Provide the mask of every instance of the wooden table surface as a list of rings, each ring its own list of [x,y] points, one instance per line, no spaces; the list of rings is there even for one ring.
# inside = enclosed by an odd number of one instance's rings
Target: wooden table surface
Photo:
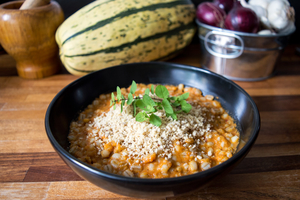
[[[95,186],[76,175],[60,158],[55,152],[47,138],[44,126],[44,119],[46,110],[53,97],[65,86],[78,78],[69,74],[64,70],[59,74],[39,80],[26,80],[18,77],[15,72],[13,59],[6,55],[1,55],[0,61],[0,199],[133,199],[111,193]],[[296,55],[294,46],[288,46],[281,59],[275,76],[266,80],[257,82],[236,82],[252,96],[260,111],[261,117],[261,130],[258,138],[254,146],[248,155],[237,168],[214,184],[194,194],[180,197],[166,198],[170,199],[300,199],[300,56]],[[200,51],[198,45],[194,44],[189,46],[187,50],[169,62],[181,63],[200,67],[199,58]]]

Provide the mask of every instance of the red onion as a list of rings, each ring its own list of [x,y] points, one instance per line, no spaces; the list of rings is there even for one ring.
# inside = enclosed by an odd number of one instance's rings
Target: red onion
[[[220,7],[222,9],[227,13],[232,9],[234,4],[235,0],[214,0],[213,3]]]
[[[225,20],[225,28],[228,29],[236,31],[251,33],[257,33],[259,29],[259,19],[254,11],[249,8],[246,8],[242,6],[239,2],[236,2],[233,8],[228,14]]]
[[[197,19],[201,22],[212,26],[224,28],[224,22],[226,15],[225,11],[220,8],[216,5],[210,2],[204,2],[200,4],[199,4],[197,8]]]

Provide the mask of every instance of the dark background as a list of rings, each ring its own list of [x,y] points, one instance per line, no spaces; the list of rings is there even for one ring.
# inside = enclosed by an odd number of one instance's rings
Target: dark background
[[[86,5],[95,0],[56,0],[61,6],[64,12],[66,18],[68,17],[81,8]],[[292,44],[300,44],[300,28],[297,28],[298,27],[300,27],[300,0],[289,0],[290,3],[292,7],[294,7],[296,14],[296,27],[297,29],[291,36],[289,43]],[[206,0],[192,0],[192,1],[195,5],[196,6],[200,3]],[[4,3],[10,1],[8,0],[0,0],[0,3]]]

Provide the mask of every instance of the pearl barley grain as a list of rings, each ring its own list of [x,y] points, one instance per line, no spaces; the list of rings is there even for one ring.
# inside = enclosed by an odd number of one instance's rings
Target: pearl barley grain
[[[101,170],[120,175],[129,177],[150,178],[162,178],[183,176],[206,170],[214,166],[227,160],[234,153],[239,142],[239,134],[236,128],[234,121],[228,113],[222,108],[220,103],[211,94],[204,97],[199,89],[186,87],[182,83],[177,86],[166,86],[171,96],[179,96],[188,92],[190,96],[185,100],[193,106],[188,113],[182,112],[177,114],[177,120],[174,120],[166,114],[164,110],[158,110],[154,113],[161,119],[162,125],[159,127],[155,126],[147,121],[137,122],[133,114],[133,109],[132,105],[124,105],[122,113],[120,104],[116,104],[116,109],[109,107],[109,102],[112,94],[102,94],[96,99],[83,111],[79,115],[78,120],[70,123],[70,132],[68,138],[70,143],[69,152],[80,160],[89,164]],[[134,95],[143,99],[143,92],[146,91],[146,87],[150,89],[152,85],[137,84],[137,89]],[[121,88],[122,95],[127,98],[130,88]],[[149,96],[158,102],[161,101],[155,94],[150,93]],[[138,107],[137,112],[140,111]]]

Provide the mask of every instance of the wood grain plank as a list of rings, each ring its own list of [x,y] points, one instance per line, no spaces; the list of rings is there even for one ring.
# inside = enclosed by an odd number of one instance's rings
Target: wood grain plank
[[[254,157],[264,157],[281,156],[300,155],[300,143],[284,143],[280,144],[276,143],[277,144],[255,144],[248,154],[247,157],[247,158]]]
[[[0,120],[6,120],[10,119],[11,120],[28,119],[39,120],[43,120],[45,116],[46,111],[44,110],[33,110],[29,112],[25,110],[7,111],[4,110],[0,111]]]
[[[0,181],[5,182],[19,182],[24,181],[24,177],[28,177],[28,172],[30,172],[29,177],[33,177],[30,175],[32,174],[32,170],[28,170],[31,168],[29,167],[46,166],[56,165],[56,168],[60,168],[60,166],[67,167],[65,163],[62,160],[57,154],[53,152],[54,153],[15,153],[11,154],[7,153],[1,153],[0,156]],[[45,177],[42,173],[41,177]],[[77,175],[73,172],[72,173],[73,175]],[[53,176],[56,177],[58,176]]]
[[[240,163],[240,165],[235,168],[231,173],[234,174],[238,174],[266,172],[276,171],[295,170],[300,170],[300,155],[295,155],[293,156],[287,156],[267,157],[246,158]]]
[[[4,107],[6,103],[0,103],[0,111],[3,110],[3,106]]]
[[[296,88],[289,88],[288,90],[285,88],[279,88],[275,89],[267,88],[250,88],[244,90],[250,95],[253,96],[268,96],[285,95],[300,95],[300,88],[298,87],[294,87]]]
[[[25,98],[25,102],[44,102],[49,104],[53,99],[56,95],[56,93],[48,93],[46,94],[31,94],[27,95],[26,100]]]
[[[293,156],[264,157],[262,158],[258,157],[254,158],[245,158],[230,174],[244,174],[265,172],[280,171],[292,170],[296,170],[300,169],[300,155],[295,155]],[[82,179],[75,174],[69,167],[61,165],[62,166],[58,166],[54,165],[48,166],[38,166],[30,167],[24,179],[25,182],[42,182],[63,181],[77,181]]]
[[[21,166],[29,166],[33,167],[40,166],[66,166],[66,165],[56,152],[44,152],[46,153],[40,152],[36,152],[34,153],[0,153],[0,167],[4,166],[7,167],[12,166],[16,167]]]
[[[46,131],[45,133],[44,120],[42,119],[12,119],[3,119],[5,120],[0,120],[0,141],[7,140],[46,140],[47,138]]]
[[[64,181],[70,181],[68,180],[76,181],[80,181],[84,180],[75,173],[66,165],[56,166],[51,166],[53,165],[49,166],[37,166],[29,167],[29,168],[23,181],[26,182],[45,182]]]
[[[300,170],[293,170],[291,171],[284,171],[264,172],[260,173],[240,174],[230,174],[222,178],[215,182],[210,186],[200,191],[190,195],[185,195],[180,197],[168,198],[169,200],[182,199],[246,199],[299,199],[300,187],[299,189],[300,179]]]
[[[34,80],[26,79],[21,78],[17,76],[11,76],[9,77],[0,77],[0,81],[1,85],[0,89],[7,88],[17,88],[24,87],[24,88],[28,87],[32,87],[32,83],[34,83]]]
[[[255,102],[260,112],[267,111],[293,111],[300,110],[300,95],[295,95],[297,96],[254,96],[253,99]]]
[[[286,60],[286,57],[282,59],[278,66],[276,70],[275,75],[300,75],[299,64],[300,63],[299,58],[300,57],[299,55],[297,59],[291,58],[293,60]],[[289,67],[286,67],[287,66]]]
[[[253,190],[248,190],[250,189],[245,190],[224,192],[200,192],[189,195],[187,195],[179,197],[167,198],[169,200],[183,200],[187,199],[192,200],[210,200],[214,199],[221,200],[239,200],[243,199],[248,200],[254,200],[258,199],[267,200],[272,200],[276,199],[281,200],[297,200],[298,198],[298,192],[300,191],[294,188],[289,188],[283,187],[281,188],[260,188]]]
[[[5,87],[5,88],[0,90],[1,95],[7,96],[22,95],[39,94],[56,94],[64,87],[48,87],[44,86],[46,87],[15,87],[11,88],[9,87]]]
[[[261,129],[259,135],[257,139],[256,144],[263,144],[280,143],[278,144],[285,143],[291,143],[300,142],[300,122],[299,124],[300,111],[280,111],[278,112],[262,112],[260,113],[261,117]]]
[[[254,83],[249,85],[249,83],[247,82],[235,82],[239,85],[244,89],[252,96],[257,96],[292,95],[300,95],[300,85],[298,79],[300,78],[297,76],[292,76],[290,77],[286,77],[282,78],[280,77],[276,78],[276,82],[274,81],[270,84],[264,82],[260,84],[258,82],[254,82]],[[62,86],[52,87],[43,86],[45,87],[34,87],[34,91],[32,87],[16,87],[12,88],[10,87],[6,87],[2,89],[0,89],[0,94],[6,96],[20,95],[37,94],[57,94],[65,85]],[[280,81],[285,82],[284,84],[280,84]],[[277,84],[277,80],[278,78],[278,82]]]
[[[56,83],[62,83],[59,81],[62,81],[64,85],[76,80],[81,77],[79,76],[77,76],[69,74],[57,74],[54,76],[50,76],[43,79],[37,80],[39,81],[34,81],[34,84],[38,84],[39,85],[38,83],[47,82],[51,82],[56,85]],[[43,86],[45,86],[44,84]]]
[[[286,48],[282,55],[280,60],[278,63],[276,71],[276,74],[281,75],[300,75],[300,71],[299,67],[300,61],[300,56],[296,54],[295,46],[291,46],[291,47]]]
[[[2,93],[1,89],[0,92],[0,101],[1,103],[14,102],[22,102],[26,99],[27,95],[25,94],[21,94],[15,93],[6,95]]]
[[[46,102],[47,103],[41,103],[41,102],[39,99],[32,102],[9,102],[4,104],[1,110],[1,102],[0,105],[0,110],[3,111],[16,111],[25,110],[29,111],[34,110],[41,110],[45,111],[48,107],[51,100]],[[27,96],[26,101],[28,101],[28,97]]]
[[[41,182],[64,181],[77,181],[82,179],[77,176],[62,160],[56,153],[22,153],[18,154],[0,154],[0,167],[1,171],[0,173],[0,177],[5,177],[5,174],[10,174],[11,180],[6,177],[6,181],[14,181],[20,177],[20,172],[25,177],[23,181],[28,182]],[[300,156],[298,151],[298,155],[282,156],[256,157],[247,157],[231,172],[232,174],[253,173],[268,172],[275,171],[300,170]],[[26,169],[26,176],[24,173],[24,169]]]
[[[276,90],[277,89],[281,89],[286,88],[284,89],[291,88],[296,88],[300,85],[299,80],[299,76],[297,75],[290,75],[286,76],[282,75],[283,76],[275,76],[265,80],[252,82],[240,81],[236,81],[240,86],[246,89],[251,89],[249,88],[257,89],[261,88],[268,89]]]
[[[78,199],[96,199],[100,198],[103,199],[136,199],[134,198],[130,198],[116,194],[109,192],[94,185],[86,181],[71,181],[69,182],[51,182],[47,195],[47,199],[58,199],[56,198],[72,199],[75,197]]]
[[[225,199],[231,197],[235,199],[297,199],[300,191],[299,185],[300,183],[300,170],[295,170],[291,171],[267,172],[248,174],[230,174],[217,181],[210,186],[198,192],[180,197],[168,198],[166,199],[216,199],[219,197]],[[69,182],[21,183],[10,183],[0,183],[0,194],[3,195],[2,190],[6,190],[14,189],[14,194],[19,196],[24,195],[25,197],[24,191],[32,191],[34,186],[44,186],[50,184],[50,188],[46,191],[47,199],[94,199],[98,198],[107,199],[128,199],[128,198],[106,191],[86,181],[69,181]],[[282,187],[282,183],[286,183],[284,188]],[[45,192],[43,188],[39,189]],[[38,194],[37,190],[34,194]]]
[[[24,179],[27,172],[29,168],[30,167],[25,165],[21,166],[21,165],[17,167],[9,165],[5,166],[0,166],[0,182],[22,182]]]
[[[47,92],[48,93],[55,93],[55,94],[68,84],[80,77],[69,75],[62,75],[60,76],[55,76],[55,80],[47,79],[40,81],[23,80],[17,77],[13,77],[7,80],[7,78],[0,77],[0,83],[2,78],[3,83],[0,89],[2,95],[12,95],[18,93],[19,95],[24,94],[38,94]],[[299,77],[295,75],[289,76],[276,76],[272,78],[268,79],[264,81],[250,82],[242,82],[234,81],[239,85],[247,91],[250,95],[255,96],[286,95],[300,95],[300,84]],[[68,77],[67,81],[63,80]],[[36,88],[33,90],[32,88]],[[288,90],[285,88],[289,88]]]
[[[42,199],[46,199],[47,197],[47,192],[49,189],[50,183],[1,183],[0,181],[0,199],[8,199],[6,200],[15,199],[24,199],[28,200],[37,199],[37,200]]]
[[[42,152],[53,152],[55,151],[48,140],[44,139],[46,140],[8,140],[0,141],[0,152],[3,153],[23,153]]]
[[[10,77],[8,77],[0,76],[0,90],[4,88],[5,88],[5,87],[7,84],[8,80],[10,80]]]
[[[0,50],[0,75],[3,76],[13,76],[17,75],[17,70],[15,66],[16,66],[16,61],[9,55]]]
[[[173,58],[167,61],[169,62],[183,64],[197,67],[201,67],[200,59],[199,55],[201,54],[200,49],[200,45],[189,45],[186,50],[182,51],[180,54]]]
[[[230,174],[224,177],[219,181],[212,184],[207,190],[217,192],[243,190],[253,190],[263,188],[277,188],[288,187],[293,188],[300,192],[300,188],[298,187],[300,183],[300,170],[277,171],[267,172],[243,174]]]
[[[111,199],[126,200],[137,200],[136,198],[132,198],[115,194],[102,189],[86,181],[79,181],[77,182],[68,182],[70,183],[62,182],[28,183],[0,183],[0,199],[8,199],[6,200],[15,199],[21,199],[40,200],[45,199],[43,200],[72,199],[78,199],[85,200],[98,199],[113,200]],[[146,198],[149,200],[152,198]]]
[[[44,79],[38,80],[40,81],[35,81],[33,84],[34,87],[58,87],[62,88],[66,86],[72,82],[78,79],[79,78],[78,76],[68,75],[58,75],[56,76],[54,78],[54,76]]]
[[[235,81],[236,83],[244,89],[252,96],[264,96],[285,95],[299,95],[300,93],[300,85],[299,76],[295,75],[291,75],[289,76],[276,76],[269,79],[263,81],[251,82],[247,82]]]
[[[58,75],[48,77],[41,79],[36,80],[24,79],[17,76],[3,77],[0,76],[0,82],[1,84],[0,89],[5,88],[21,88],[19,87],[29,88],[29,89],[33,87],[38,88],[63,87],[79,78],[80,77],[68,74],[63,75],[61,74],[56,74]]]

